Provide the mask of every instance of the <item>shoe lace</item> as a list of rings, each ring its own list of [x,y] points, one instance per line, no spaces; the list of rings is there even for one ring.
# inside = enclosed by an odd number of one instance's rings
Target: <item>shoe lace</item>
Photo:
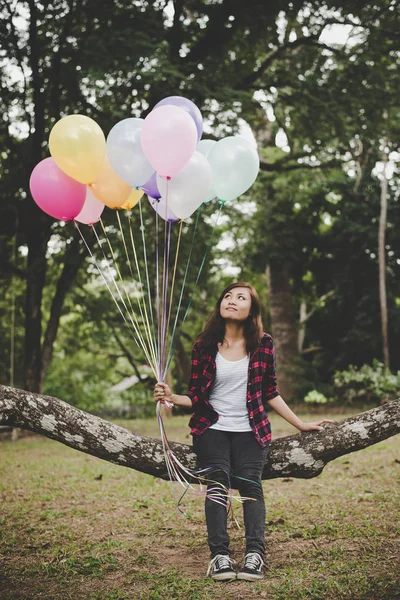
[[[233,561],[229,556],[225,555],[218,554],[210,561],[207,572],[207,576],[210,576],[209,575],[214,568],[216,569],[231,568],[233,569]]]
[[[264,563],[261,557],[258,553],[254,552],[255,553],[248,553],[245,558],[245,567],[253,569],[261,568],[264,564]]]

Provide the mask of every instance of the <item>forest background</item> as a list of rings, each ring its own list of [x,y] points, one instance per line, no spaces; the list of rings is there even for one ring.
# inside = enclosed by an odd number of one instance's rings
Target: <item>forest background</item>
[[[111,1],[100,3],[93,0],[19,1],[2,0],[0,34],[0,121],[0,276],[1,288],[0,383],[59,397],[79,408],[113,416],[141,416],[154,411],[150,393],[154,382],[144,367],[145,359],[133,343],[73,224],[56,222],[39,211],[29,193],[29,177],[34,166],[49,154],[47,142],[50,129],[61,116],[78,113],[94,117],[106,134],[121,118],[145,116],[157,102],[168,95],[182,95],[194,101],[202,111],[206,127],[204,137],[215,139],[239,132],[258,145],[262,169],[255,185],[240,199],[226,204],[215,229],[216,202],[205,205],[200,214],[181,318],[191,301],[191,310],[174,337],[174,358],[171,371],[176,391],[186,390],[191,344],[202,327],[222,287],[235,279],[253,282],[261,297],[265,328],[275,338],[280,389],[286,400],[300,402],[313,390],[315,403],[332,397],[337,402],[376,402],[395,397],[400,386],[398,341],[400,332],[400,221],[398,155],[399,124],[398,11],[395,1],[357,2],[188,1]],[[181,257],[189,255],[195,218],[185,224]],[[104,219],[111,235],[117,222],[110,209]],[[198,283],[196,277],[206,251],[206,262]],[[182,258],[178,271],[181,281],[186,264]],[[136,386],[122,389],[134,374]]]

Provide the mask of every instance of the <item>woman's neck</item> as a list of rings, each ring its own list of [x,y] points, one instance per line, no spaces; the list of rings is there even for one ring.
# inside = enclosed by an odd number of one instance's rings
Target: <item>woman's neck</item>
[[[243,325],[234,323],[226,323],[225,330],[224,339],[230,342],[240,342],[245,339],[243,329]]]

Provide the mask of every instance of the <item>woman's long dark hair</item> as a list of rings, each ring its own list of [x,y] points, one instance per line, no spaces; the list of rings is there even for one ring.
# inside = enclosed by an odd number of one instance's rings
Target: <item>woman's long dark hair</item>
[[[248,289],[251,297],[251,307],[249,316],[244,323],[243,331],[246,343],[246,347],[247,353],[253,353],[260,345],[263,329],[259,297],[254,287],[246,282],[235,282],[225,288],[218,299],[215,307],[204,329],[198,338],[202,346],[211,352],[219,343],[223,343],[225,335],[225,319],[222,318],[220,312],[220,305],[225,295],[234,288],[242,287]]]

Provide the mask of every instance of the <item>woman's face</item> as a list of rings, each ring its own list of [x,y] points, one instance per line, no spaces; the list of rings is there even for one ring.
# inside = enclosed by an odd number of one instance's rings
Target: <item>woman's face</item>
[[[220,316],[226,320],[239,321],[245,321],[250,314],[252,302],[250,292],[247,288],[242,287],[238,287],[232,289],[225,294],[220,305]]]

